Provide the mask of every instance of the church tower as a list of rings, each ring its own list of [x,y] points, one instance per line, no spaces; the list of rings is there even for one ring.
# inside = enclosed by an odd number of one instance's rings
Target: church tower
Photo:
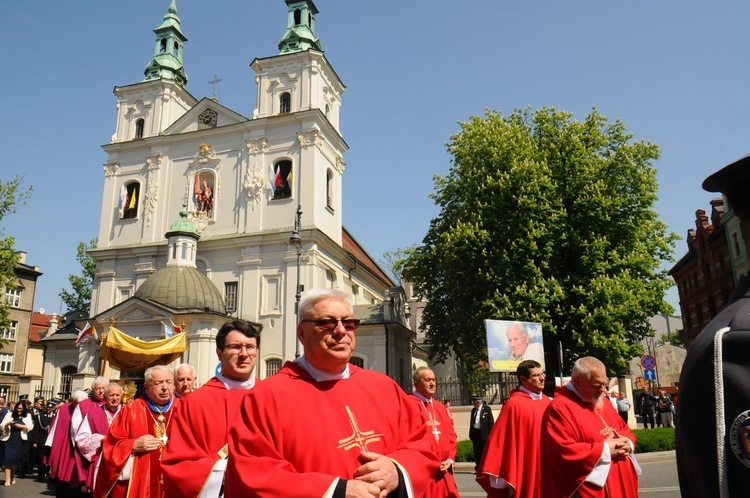
[[[144,73],[145,77],[141,83],[131,85],[116,87],[114,92],[118,100],[117,104],[118,114],[116,130],[111,140],[112,143],[121,142],[154,136],[160,133],[195,104],[197,100],[189,94],[185,88],[188,78],[183,66],[183,56],[184,44],[187,40],[180,28],[180,20],[177,15],[176,0],[172,0],[161,25],[154,30],[156,37],[154,54]]]
[[[250,66],[255,74],[256,107],[250,118],[208,97],[196,99],[186,90],[187,74],[182,64],[186,39],[181,28],[175,0],[171,0],[166,15],[155,31],[155,49],[142,81],[114,88],[117,101],[117,127],[110,143],[102,146],[107,155],[97,247],[89,253],[96,264],[90,315],[99,328],[115,320],[120,330],[145,341],[160,337],[163,320],[184,324],[189,347],[184,359],[197,367],[200,381],[205,382],[214,372],[216,333],[229,316],[264,324],[263,355],[258,359],[259,379],[272,374],[299,353],[295,309],[298,288],[335,288],[350,294],[355,304],[375,305],[385,299],[393,283],[343,225],[343,156],[348,149],[340,130],[339,112],[345,87],[324,54],[315,29],[316,6],[312,0],[285,0],[288,13],[279,15],[280,25],[287,24],[275,55],[254,59]],[[404,365],[408,365],[408,338],[397,342],[393,330],[385,342],[381,332],[362,328],[358,357],[364,367],[392,371],[395,353],[381,353],[383,343],[392,349],[405,345]],[[96,348],[93,343],[88,350],[81,350],[78,362],[82,382],[94,377]]]

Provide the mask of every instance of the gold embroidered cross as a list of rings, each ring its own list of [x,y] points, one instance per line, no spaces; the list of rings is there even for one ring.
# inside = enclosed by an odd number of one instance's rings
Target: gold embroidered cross
[[[337,449],[343,449],[346,451],[353,448],[359,448],[361,452],[368,451],[367,446],[368,443],[378,441],[381,439],[382,434],[375,434],[374,430],[364,432],[360,430],[356,419],[348,406],[345,406],[353,432],[350,436],[339,441],[339,445]]]

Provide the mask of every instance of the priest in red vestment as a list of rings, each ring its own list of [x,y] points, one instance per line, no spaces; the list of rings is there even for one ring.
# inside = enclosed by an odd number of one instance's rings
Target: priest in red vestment
[[[428,498],[460,497],[453,474],[457,449],[457,437],[453,425],[453,421],[448,412],[447,408],[434,397],[436,390],[436,381],[434,372],[425,365],[416,369],[412,376],[414,390],[408,397],[416,405],[418,410],[423,416],[427,429],[433,437],[433,450],[439,458],[440,465],[427,492],[424,496]]]
[[[164,448],[168,443],[168,432],[176,402],[173,397],[173,372],[165,366],[149,367],[145,372],[144,392],[142,396],[125,405],[113,422],[104,440],[103,449],[94,489],[94,498],[102,498],[110,496],[114,498],[163,498],[163,480],[160,463]]]
[[[114,418],[121,408],[122,388],[118,383],[109,383],[106,388],[105,397],[105,403],[101,407],[90,410],[84,417],[75,435],[75,445],[78,452],[83,458],[85,473],[82,493],[91,494],[93,490],[95,473],[101,452],[103,441]]]
[[[542,425],[542,461],[544,472],[541,497],[550,498],[567,498],[575,494],[580,497],[630,498],[638,496],[638,476],[640,468],[634,456],[635,437],[604,395],[608,388],[608,380],[604,363],[593,357],[584,357],[575,362],[569,383],[556,391],[555,397],[543,416]]]
[[[71,419],[77,405],[88,398],[88,394],[80,389],[75,389],[71,395],[71,402],[64,404],[57,409],[53,418],[45,445],[50,448],[48,457],[49,477],[54,483],[57,496],[64,496],[68,493],[77,494],[77,489],[80,485],[78,479],[73,477],[76,472],[74,454],[74,449],[71,436]],[[76,488],[74,493],[70,488]]]
[[[512,391],[510,397],[502,406],[499,417],[490,434],[477,473],[476,479],[490,498],[538,498],[541,494],[541,480],[542,476],[540,444],[542,417],[551,399],[542,393],[545,381],[545,375],[541,364],[534,360],[524,360],[518,366],[516,372],[520,388]]]
[[[357,495],[419,497],[425,493],[440,463],[432,450],[431,435],[426,429],[422,417],[401,387],[385,375],[349,364],[356,344],[355,332],[360,321],[353,318],[353,309],[346,294],[332,289],[315,289],[307,292],[299,304],[297,337],[304,348],[304,355],[292,362],[287,362],[277,374],[258,384],[242,401],[240,411],[229,433],[229,455],[225,479],[225,496],[229,498],[246,497],[336,498]]]
[[[227,447],[229,429],[245,395],[255,384],[254,371],[258,353],[262,325],[235,319],[227,322],[221,327],[216,336],[216,351],[220,364],[220,371],[204,385],[182,400],[174,416],[169,435],[169,444],[165,449],[162,461],[166,497],[218,497],[222,486],[227,460]]]

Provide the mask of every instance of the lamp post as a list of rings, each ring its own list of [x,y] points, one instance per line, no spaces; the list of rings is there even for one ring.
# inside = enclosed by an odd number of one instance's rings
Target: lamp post
[[[296,282],[295,305],[295,313],[296,323],[295,325],[299,323],[299,304],[303,287],[301,284],[301,270],[300,266],[301,254],[301,249],[303,242],[300,235],[301,227],[301,219],[302,213],[301,206],[298,202],[293,232],[289,239],[289,244],[296,246]],[[300,357],[299,348],[299,342],[297,339],[295,333],[295,358]]]

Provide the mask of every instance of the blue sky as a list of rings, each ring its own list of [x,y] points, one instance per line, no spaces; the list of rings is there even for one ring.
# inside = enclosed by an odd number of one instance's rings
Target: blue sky
[[[703,178],[750,151],[749,32],[750,3],[738,1],[704,3],[677,1],[508,1],[318,0],[317,30],[327,57],[347,87],[343,97],[341,130],[350,148],[344,180],[344,224],[376,259],[383,253],[420,242],[437,210],[428,196],[433,190],[433,174],[446,174],[451,162],[444,145],[460,122],[489,108],[508,114],[515,108],[553,106],[583,118],[595,105],[609,120],[621,119],[637,139],[646,139],[660,145],[658,211],[670,230],[683,236],[694,224],[696,209],[710,210],[711,194],[700,189]],[[4,2],[0,36],[2,135],[5,141],[0,179],[7,180],[18,174],[35,190],[30,201],[0,223],[6,234],[16,237],[16,248],[27,252],[27,264],[39,266],[44,275],[39,279],[35,309],[62,312],[58,292],[67,285],[67,275],[81,271],[75,259],[77,244],[97,236],[105,155],[100,146],[109,142],[116,121],[113,87],[138,82],[153,54],[154,34],[168,8],[169,0],[130,0],[126,2]],[[286,4],[281,0],[177,0],[178,12],[187,41],[184,59],[189,79],[187,89],[197,98],[213,95],[209,82],[216,73],[222,80],[217,95],[225,106],[250,117],[255,104],[255,83],[249,65],[254,58],[275,55],[286,25]],[[677,259],[687,251],[683,239],[677,243]],[[672,289],[667,299],[677,307],[677,293]]]

